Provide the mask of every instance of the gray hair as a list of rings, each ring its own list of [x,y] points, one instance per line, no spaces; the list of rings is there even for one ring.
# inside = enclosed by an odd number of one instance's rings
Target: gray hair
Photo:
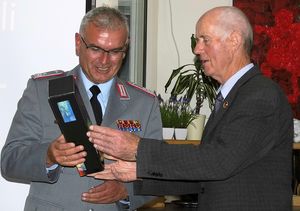
[[[80,34],[84,34],[85,32],[86,26],[90,23],[94,23],[97,27],[106,29],[111,30],[117,30],[115,29],[125,28],[127,32],[127,38],[129,35],[129,27],[127,17],[124,15],[118,10],[117,9],[105,6],[101,6],[103,7],[97,7],[89,11],[83,18],[81,22],[80,28],[79,30]]]

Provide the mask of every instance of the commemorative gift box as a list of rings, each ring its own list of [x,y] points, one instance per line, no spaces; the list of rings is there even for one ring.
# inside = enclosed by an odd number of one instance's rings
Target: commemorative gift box
[[[66,76],[49,80],[49,103],[61,131],[65,138],[69,142],[74,142],[76,146],[79,145],[83,145],[84,149],[87,153],[86,160],[85,162],[76,166],[80,176],[84,176],[88,174],[98,172],[104,170],[104,165],[102,153],[100,153],[94,148],[92,143],[88,139],[87,135],[88,129],[91,124],[91,122],[81,96],[74,79],[73,75],[69,75],[71,76]]]

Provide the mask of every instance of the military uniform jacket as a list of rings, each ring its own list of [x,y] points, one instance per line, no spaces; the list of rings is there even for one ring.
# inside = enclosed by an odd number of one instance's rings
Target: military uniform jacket
[[[5,144],[2,150],[1,159],[1,170],[2,174],[7,180],[25,183],[30,183],[30,190],[26,202],[25,211],[82,211],[87,210],[100,211],[118,210],[117,204],[92,204],[81,201],[81,194],[87,191],[92,187],[103,182],[90,177],[80,177],[76,169],[77,168],[59,167],[49,175],[47,173],[45,163],[47,152],[50,142],[57,138],[61,133],[48,102],[48,81],[54,77],[46,78],[30,79],[20,101],[15,115]],[[117,128],[116,120],[138,120],[141,125],[141,131],[135,133],[138,135],[147,138],[162,139],[162,127],[158,101],[156,97],[147,93],[141,89],[128,84],[117,78],[112,86],[102,125],[113,128]],[[75,76],[77,85],[91,120],[95,125],[95,118],[87,94],[80,77],[80,67],[78,66],[71,71],[65,73],[66,76],[71,74]],[[126,186],[128,191],[132,209],[135,209],[143,204],[149,199],[145,197],[133,195],[132,184],[128,183]],[[122,86],[127,93],[127,97],[121,97],[117,86]]]

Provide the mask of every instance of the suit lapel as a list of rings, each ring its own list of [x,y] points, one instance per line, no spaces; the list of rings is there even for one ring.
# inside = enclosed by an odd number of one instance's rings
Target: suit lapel
[[[257,67],[258,66],[254,66],[245,74],[239,79],[230,91],[224,100],[222,105],[218,111],[215,115],[210,115],[209,119],[207,123],[203,132],[203,136],[202,141],[206,142],[205,141],[205,140],[210,132],[214,130],[214,129],[218,124],[224,115],[227,110],[231,108],[230,107],[232,103],[237,95],[238,91],[239,88],[249,80],[255,76],[261,73]]]

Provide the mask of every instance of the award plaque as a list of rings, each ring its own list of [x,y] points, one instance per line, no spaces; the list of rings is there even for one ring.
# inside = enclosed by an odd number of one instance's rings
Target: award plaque
[[[88,174],[98,172],[104,170],[104,160],[101,154],[94,148],[92,143],[88,139],[87,135],[88,129],[91,124],[91,122],[85,107],[79,91],[75,82],[73,75],[70,75],[49,80],[49,103],[61,131],[65,138],[69,142],[74,142],[76,146],[78,145],[82,145],[87,153],[86,160],[85,162],[76,166],[80,176],[84,176]]]

